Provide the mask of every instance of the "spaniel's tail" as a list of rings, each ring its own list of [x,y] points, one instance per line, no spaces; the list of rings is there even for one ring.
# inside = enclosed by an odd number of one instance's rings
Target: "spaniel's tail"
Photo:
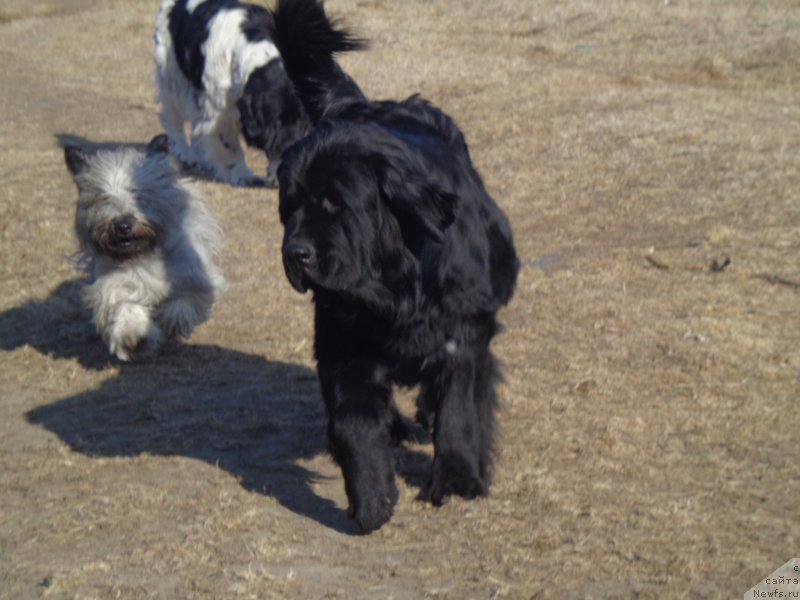
[[[334,59],[336,53],[359,50],[366,47],[366,41],[355,36],[326,15],[322,0],[278,0],[274,14],[274,41],[282,57],[287,74],[293,83],[306,110],[314,124],[326,117],[333,117],[351,104],[365,102],[365,97],[356,83],[340,67]]]

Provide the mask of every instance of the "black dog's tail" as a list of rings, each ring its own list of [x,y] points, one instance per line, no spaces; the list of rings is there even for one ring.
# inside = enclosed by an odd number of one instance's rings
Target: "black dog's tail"
[[[278,47],[288,75],[295,87],[306,111],[315,125],[325,116],[332,116],[351,104],[364,102],[366,98],[356,83],[339,67],[334,58],[335,53],[359,50],[366,47],[366,42],[354,36],[344,28],[339,28],[337,22],[328,18],[321,0],[278,0],[274,15],[274,42]]]

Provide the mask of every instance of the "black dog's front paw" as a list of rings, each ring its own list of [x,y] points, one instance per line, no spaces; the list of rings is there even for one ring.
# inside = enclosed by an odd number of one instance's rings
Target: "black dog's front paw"
[[[448,495],[457,495],[469,500],[488,495],[488,486],[473,468],[472,470],[463,458],[453,455],[438,456],[434,461],[432,478],[429,488],[429,498],[434,505],[440,506]]]
[[[392,483],[388,490],[372,490],[364,494],[357,494],[355,498],[351,500],[348,510],[348,517],[352,519],[365,534],[376,530],[391,519],[398,496],[397,487]]]

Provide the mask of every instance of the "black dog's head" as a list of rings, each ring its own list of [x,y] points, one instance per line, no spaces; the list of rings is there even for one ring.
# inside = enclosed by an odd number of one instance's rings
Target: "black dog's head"
[[[277,164],[284,150],[306,133],[309,123],[305,112],[292,84],[286,75],[281,60],[275,59],[253,71],[248,80],[242,96],[237,102],[241,123],[241,131],[246,143],[250,146],[264,151],[271,164]],[[269,173],[266,179],[270,180],[274,178]]]
[[[423,254],[436,251],[445,241],[446,232],[455,219],[456,199],[437,178],[436,172],[417,149],[387,130],[374,125],[339,122],[326,122],[287,151],[279,170],[280,190],[280,217],[284,226],[283,261],[287,277],[292,286],[301,293],[309,289],[343,294],[352,298],[383,306],[401,294],[412,293]]]

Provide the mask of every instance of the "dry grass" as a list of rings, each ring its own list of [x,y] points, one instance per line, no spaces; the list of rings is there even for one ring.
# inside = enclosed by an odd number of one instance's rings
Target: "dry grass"
[[[419,90],[459,120],[490,190],[511,216],[523,264],[517,296],[501,317],[508,328],[494,346],[506,365],[502,416],[503,444],[491,498],[477,502],[453,501],[439,510],[417,500],[430,449],[412,446],[398,453],[402,496],[393,522],[370,537],[351,536],[339,473],[322,451],[324,427],[313,367],[309,300],[292,292],[281,271],[276,193],[202,184],[227,233],[223,263],[231,289],[192,341],[153,364],[110,365],[77,300],[78,277],[70,263],[74,193],[60,154],[63,142],[144,143],[158,131],[152,84],[151,43],[156,1],[111,0],[103,3],[8,0],[0,8],[0,172],[4,184],[0,204],[0,344],[0,598],[733,598],[797,553],[800,546],[800,410],[800,104],[800,6],[791,2],[568,1],[330,0],[328,7],[373,41],[371,51],[345,58],[346,66],[373,97],[402,97]]]

